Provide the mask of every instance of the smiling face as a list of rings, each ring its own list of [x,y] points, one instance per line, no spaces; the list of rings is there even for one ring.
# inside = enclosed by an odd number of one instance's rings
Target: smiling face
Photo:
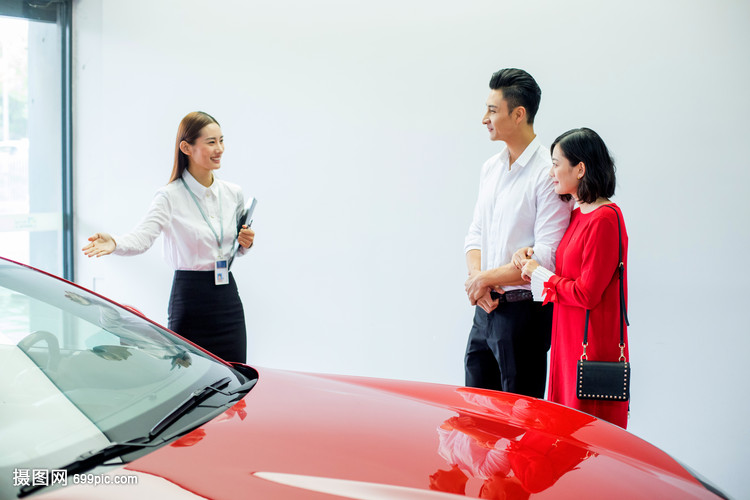
[[[572,165],[561,149],[559,143],[553,148],[552,159],[552,167],[550,171],[550,175],[553,179],[554,188],[556,193],[562,195],[567,194],[571,195],[577,199],[578,187],[581,179],[585,173],[585,166],[583,162],[580,162],[576,165]]]
[[[508,109],[508,104],[506,100],[503,96],[502,90],[496,90],[492,89],[486,102],[487,108],[483,118],[482,122],[488,129],[491,141],[506,140],[516,130],[518,121],[515,113]]]
[[[221,165],[221,160],[224,150],[224,144],[223,137],[220,126],[214,122],[202,128],[199,137],[195,140],[194,144],[190,144],[184,141],[181,145],[181,149],[189,158],[189,165],[188,169],[192,172],[196,169],[196,173],[204,173],[219,169]]]

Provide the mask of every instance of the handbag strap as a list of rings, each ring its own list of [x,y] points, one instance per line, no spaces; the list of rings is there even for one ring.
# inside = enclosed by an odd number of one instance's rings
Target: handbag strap
[[[620,340],[619,345],[621,353],[620,356],[620,362],[625,360],[624,350],[625,346],[624,341],[624,324],[630,325],[627,314],[624,291],[624,267],[622,241],[621,226],[619,214],[615,208],[608,204],[604,206],[612,209],[616,215],[618,226],[618,260],[619,262],[617,271],[619,283],[619,291],[620,299],[619,303],[620,315]],[[583,352],[581,359],[587,359],[586,350],[588,343],[588,331],[590,310],[587,309],[584,329]]]

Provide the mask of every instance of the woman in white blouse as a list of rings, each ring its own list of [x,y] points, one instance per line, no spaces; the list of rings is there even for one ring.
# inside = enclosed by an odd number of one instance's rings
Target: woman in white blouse
[[[240,187],[217,178],[213,174],[220,168],[224,147],[223,137],[219,123],[207,113],[196,111],[185,116],[179,126],[176,140],[174,165],[169,184],[157,190],[147,215],[132,232],[119,237],[96,232],[82,251],[89,257],[100,257],[112,253],[125,256],[143,253],[151,247],[158,235],[164,233],[164,257],[175,271],[169,304],[168,325],[170,329],[225,360],[241,362],[246,361],[246,331],[244,313],[234,278],[229,271],[228,264],[235,241],[239,244],[237,255],[243,255],[253,244],[255,232],[246,224],[237,232],[237,222],[244,209],[244,200]]]

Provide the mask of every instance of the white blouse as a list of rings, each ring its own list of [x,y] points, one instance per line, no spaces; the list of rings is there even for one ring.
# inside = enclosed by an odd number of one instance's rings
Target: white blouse
[[[132,232],[119,236],[113,236],[116,243],[115,255],[127,256],[140,254],[149,249],[160,234],[164,234],[163,254],[166,260],[174,270],[188,270],[213,271],[215,260],[222,257],[228,259],[237,236],[237,223],[244,208],[244,199],[240,186],[215,178],[211,187],[204,187],[186,170],[183,177],[219,237],[223,226],[223,238],[219,249],[217,238],[202,215],[195,201],[181,180],[177,179],[157,191],[146,216]],[[246,249],[240,246],[236,256],[245,254]]]
[[[538,266],[531,275],[531,289],[534,301],[543,302],[545,298],[546,293],[543,285],[555,274],[551,271],[541,266]]]

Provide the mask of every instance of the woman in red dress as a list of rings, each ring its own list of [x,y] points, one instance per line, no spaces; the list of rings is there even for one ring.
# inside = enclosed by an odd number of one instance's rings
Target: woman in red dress
[[[526,279],[531,281],[535,299],[554,303],[550,375],[548,389],[548,400],[577,409],[626,428],[628,416],[628,401],[579,400],[576,395],[577,360],[581,358],[586,311],[590,310],[587,358],[593,361],[617,361],[620,357],[620,289],[618,273],[620,242],[622,246],[622,257],[626,271],[628,238],[620,208],[609,200],[615,192],[615,166],[605,144],[596,132],[585,127],[566,132],[556,139],[552,146],[552,175],[556,192],[564,198],[574,197],[579,205],[572,213],[570,224],[557,249],[554,273],[540,266],[532,257],[533,251],[529,248],[521,248],[512,259]],[[627,303],[627,271],[623,275],[623,292]],[[629,360],[626,324],[624,357]]]

